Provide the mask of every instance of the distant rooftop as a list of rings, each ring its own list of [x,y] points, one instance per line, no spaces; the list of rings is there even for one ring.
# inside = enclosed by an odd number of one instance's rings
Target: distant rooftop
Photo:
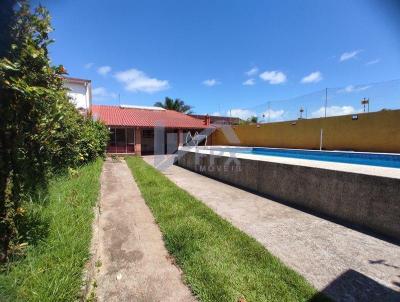
[[[241,120],[237,117],[219,116],[213,115],[211,115],[209,116],[211,124],[228,125],[234,125],[239,124]],[[194,114],[190,114],[190,116],[191,116],[198,119],[203,119],[208,115]]]
[[[149,106],[132,105],[125,105],[123,104],[119,106],[122,108],[138,109],[153,110],[162,110],[160,111],[167,110],[161,107]]]
[[[65,76],[63,77],[66,82],[75,83],[90,83],[91,81],[92,80],[77,78],[71,77],[67,77]]]

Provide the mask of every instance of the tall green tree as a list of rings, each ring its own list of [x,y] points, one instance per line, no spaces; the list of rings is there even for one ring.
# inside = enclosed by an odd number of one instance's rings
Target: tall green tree
[[[98,150],[104,147],[104,143],[95,143],[100,140],[104,141],[108,134],[106,128],[91,121],[83,118],[69,101],[66,90],[63,86],[63,76],[66,72],[63,66],[51,66],[48,54],[48,45],[53,42],[49,37],[51,30],[50,17],[45,7],[39,6],[32,12],[27,2],[22,0],[17,7],[13,1],[7,1],[8,7],[1,7],[8,12],[8,31],[3,29],[4,41],[8,41],[8,49],[3,50],[0,60],[0,199],[0,261],[7,261],[9,245],[18,242],[19,237],[17,223],[24,214],[20,204],[27,194],[31,194],[40,188],[45,188],[50,175],[59,171],[82,164],[104,151]]]
[[[172,110],[188,114],[191,114],[192,112],[191,110],[193,107],[184,103],[184,101],[178,98],[174,100],[174,99],[167,97],[166,96],[164,102],[156,102],[154,105],[154,106],[159,107],[170,110]]]
[[[258,117],[256,116],[252,116],[250,117],[245,121],[248,123],[257,123],[258,121]]]
[[[11,28],[15,20],[15,13],[14,8],[16,4],[16,0],[2,0],[0,12],[0,58],[5,56],[10,48],[11,42]]]

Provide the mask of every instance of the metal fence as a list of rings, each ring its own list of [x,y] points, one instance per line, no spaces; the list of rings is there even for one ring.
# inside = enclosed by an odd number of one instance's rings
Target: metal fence
[[[237,109],[231,109],[229,113],[233,117],[237,116],[244,120],[248,119],[252,117],[257,117],[259,123],[273,122],[336,116],[360,113],[365,112],[374,112],[384,110],[400,109],[400,79],[383,82],[357,85],[350,85],[345,87],[335,88],[328,88],[308,94],[284,100],[272,101],[268,101],[264,103],[253,107]]]

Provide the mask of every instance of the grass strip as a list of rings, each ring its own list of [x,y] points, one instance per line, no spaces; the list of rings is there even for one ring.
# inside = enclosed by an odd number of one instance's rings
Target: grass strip
[[[50,183],[47,195],[26,205],[27,239],[30,243],[24,256],[9,263],[7,267],[3,267],[0,273],[0,301],[75,301],[79,296],[82,283],[82,270],[85,263],[89,258],[89,247],[92,234],[93,207],[98,197],[100,185],[99,180],[103,161],[100,159],[79,169],[70,176],[59,177]]]
[[[126,160],[130,168],[143,196],[151,210],[163,234],[164,241],[167,249],[175,258],[177,263],[184,272],[185,280],[197,297],[202,301],[238,301],[243,298],[247,301],[327,301],[326,297],[320,294],[300,275],[286,266],[277,258],[270,253],[257,241],[236,228],[215,213],[204,204],[177,186],[161,173],[138,157],[127,157]]]

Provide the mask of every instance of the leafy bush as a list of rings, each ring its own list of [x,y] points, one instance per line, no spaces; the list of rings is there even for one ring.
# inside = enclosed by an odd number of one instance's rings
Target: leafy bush
[[[80,140],[78,141],[79,153],[79,160],[83,162],[87,162],[95,160],[99,156],[103,156],[109,139],[109,131],[103,124],[93,120],[89,118],[84,120],[82,126],[81,124],[82,134]]]
[[[49,37],[51,30],[50,17],[46,9],[40,6],[32,12],[26,1],[19,1],[20,6],[14,5],[16,1],[6,0],[4,9],[7,20],[1,22],[7,25],[7,30],[2,30],[2,41],[7,41],[7,45],[1,45],[0,72],[0,218],[0,261],[7,260],[9,246],[16,243],[14,238],[18,238],[18,231],[15,222],[22,213],[21,202],[26,196],[46,187],[50,176],[84,164],[104,154],[108,136],[107,128],[101,123],[81,115],[69,101],[66,90],[63,86],[63,75],[67,73],[63,66],[52,66],[49,60],[47,46],[53,42]]]

